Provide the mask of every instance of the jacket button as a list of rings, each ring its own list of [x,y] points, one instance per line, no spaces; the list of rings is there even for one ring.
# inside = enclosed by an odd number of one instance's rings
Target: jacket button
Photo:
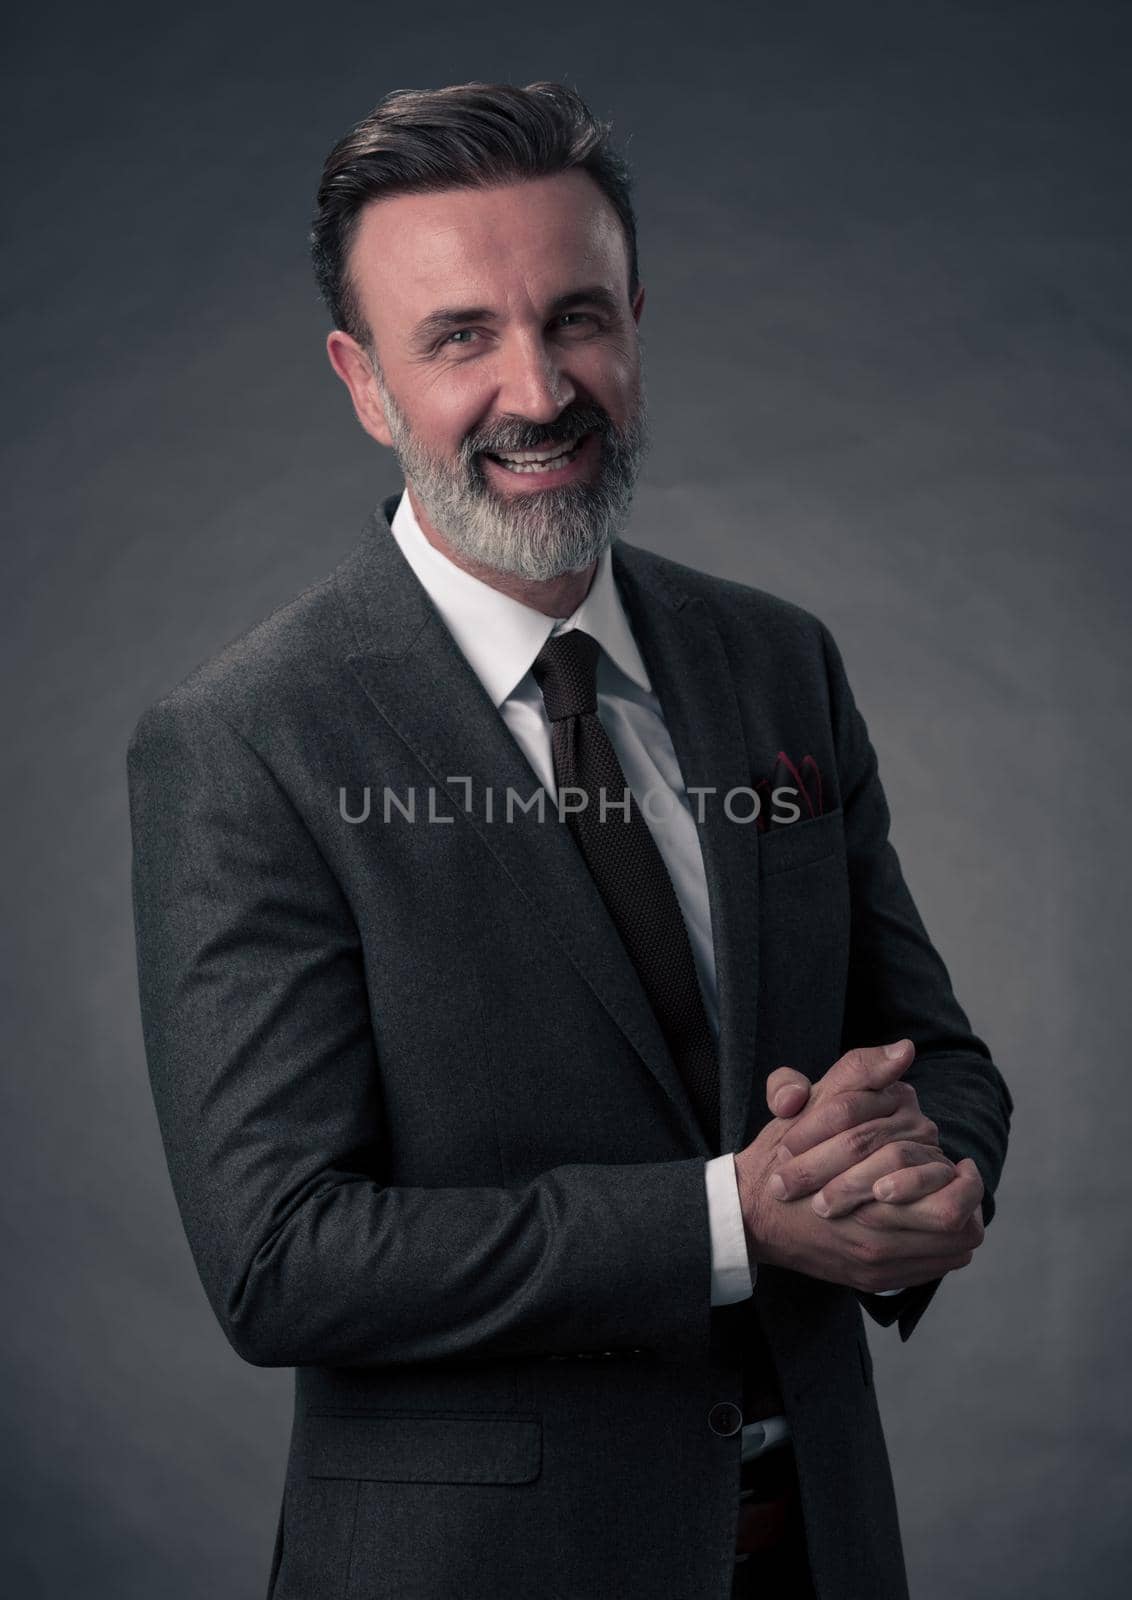
[[[738,1406],[729,1402],[722,1402],[713,1406],[708,1415],[709,1425],[714,1433],[721,1436],[731,1436],[738,1432],[742,1425],[742,1412]]]

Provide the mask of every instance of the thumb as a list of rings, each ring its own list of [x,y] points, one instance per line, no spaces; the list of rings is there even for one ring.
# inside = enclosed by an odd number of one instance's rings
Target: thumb
[[[905,1038],[885,1046],[852,1048],[839,1058],[821,1080],[824,1088],[833,1093],[854,1089],[882,1090],[891,1086],[909,1069],[916,1055],[915,1047],[911,1039]]]
[[[766,1081],[766,1096],[769,1109],[778,1117],[789,1118],[798,1115],[808,1102],[812,1086],[810,1080],[798,1070],[788,1067],[780,1067],[771,1072]]]

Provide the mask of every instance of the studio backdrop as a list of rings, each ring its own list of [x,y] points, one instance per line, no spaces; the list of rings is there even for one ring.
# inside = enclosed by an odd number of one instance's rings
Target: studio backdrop
[[[325,5],[33,7],[10,28],[7,70],[5,651],[7,708],[4,1141],[4,1591],[16,1598],[254,1600],[264,1591],[288,1442],[292,1377],[238,1360],[206,1305],[173,1200],[145,1070],[136,987],[124,750],[137,715],[206,657],[335,566],[400,479],[393,458],[363,434],[329,365],[305,236],[324,154],[389,89],[468,81],[564,80],[609,120],[634,169],[646,305],[641,325],[652,440],[625,537],[653,551],[800,603],[832,629],[875,744],[905,875],[976,1032],[988,1041],[1016,1102],[995,1223],[969,1268],[948,1277],[912,1341],[868,1327],[916,1600],[1104,1600],[1125,1591],[1132,1487],[1127,1062],[1130,465],[1132,358],[1128,7],[1117,4],[722,5],[541,9],[498,3],[404,7]]]

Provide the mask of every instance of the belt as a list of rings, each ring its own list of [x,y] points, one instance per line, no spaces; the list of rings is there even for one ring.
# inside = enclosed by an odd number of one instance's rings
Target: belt
[[[787,1442],[742,1465],[740,1475],[740,1497],[731,1600],[816,1600],[809,1564],[804,1525],[792,1446]]]
[[[791,1444],[787,1441],[740,1465],[740,1490],[735,1553],[740,1557],[777,1549],[800,1522],[800,1500]]]

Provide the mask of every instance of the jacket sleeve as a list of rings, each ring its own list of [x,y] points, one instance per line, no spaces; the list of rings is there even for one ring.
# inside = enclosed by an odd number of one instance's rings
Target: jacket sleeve
[[[707,1353],[711,1326],[711,1252],[703,1158],[634,1165],[565,1164],[517,1187],[396,1187],[379,1181],[388,1141],[363,965],[381,954],[363,949],[346,897],[292,802],[258,753],[210,704],[180,691],[143,714],[128,751],[135,925],[142,1023],[148,1069],[175,1196],[202,1284],[225,1335],[239,1355],[255,1365],[368,1364],[647,1347],[687,1358]]]
[[[865,722],[855,704],[837,645],[823,624],[851,890],[851,940],[842,1050],[907,1037],[916,1045],[916,1059],[904,1078],[915,1087],[922,1111],[939,1126],[941,1149],[954,1161],[970,1156],[984,1182],[983,1219],[988,1226],[995,1212],[994,1194],[1004,1163],[1013,1101],[985,1043],[975,1035],[953,992],[947,968],[930,941],[902,874],[896,851],[889,839],[889,812]],[[883,1326],[898,1320],[901,1340],[907,1340],[942,1280],[936,1279],[892,1297],[858,1294],[861,1304]]]

